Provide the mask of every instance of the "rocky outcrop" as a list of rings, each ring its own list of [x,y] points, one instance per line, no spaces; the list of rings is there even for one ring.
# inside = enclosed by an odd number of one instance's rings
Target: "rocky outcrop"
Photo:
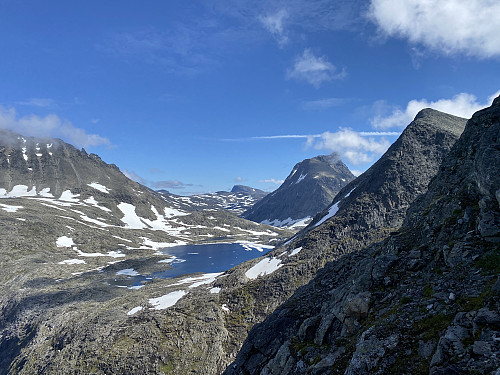
[[[348,254],[326,265],[309,284],[301,288],[266,320],[252,329],[234,363],[226,369],[225,374],[376,374],[399,373],[461,374],[470,373],[496,374],[500,365],[500,297],[500,251],[500,208],[496,194],[500,186],[500,96],[490,108],[477,112],[468,122],[465,130],[443,162],[436,177],[432,179],[427,192],[412,204],[401,228],[386,239],[357,252]]]
[[[280,187],[242,214],[244,218],[257,222],[279,226],[291,225],[298,221],[311,218],[330,204],[332,200],[341,188],[354,179],[354,176],[336,154],[326,156],[319,156],[311,159],[307,159],[295,165],[292,171]]]

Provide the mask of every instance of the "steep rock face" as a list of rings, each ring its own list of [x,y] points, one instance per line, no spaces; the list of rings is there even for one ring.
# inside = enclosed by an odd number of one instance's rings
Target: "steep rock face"
[[[227,368],[225,374],[374,374],[403,373],[459,374],[472,373],[496,374],[500,364],[500,297],[500,251],[500,205],[497,197],[500,183],[500,96],[490,108],[478,112],[468,121],[465,131],[444,161],[436,177],[432,179],[427,193],[413,203],[401,229],[385,240],[327,264],[310,283],[301,288],[266,320],[251,331],[235,362]]]
[[[278,226],[289,225],[298,220],[312,217],[329,205],[340,189],[355,178],[342,161],[335,155],[320,156],[302,161],[295,166],[290,174],[280,187],[242,214],[244,218],[257,222]]]
[[[115,165],[105,163],[95,154],[87,154],[84,149],[79,150],[59,139],[26,137],[6,130],[0,130],[0,198],[7,197],[31,196],[60,198],[64,191],[68,191],[73,195],[78,194],[82,198],[99,197],[102,202],[117,204],[121,202],[133,204],[140,215],[154,220],[155,216],[151,209],[152,204],[160,211],[165,205],[157,194],[151,190],[127,178]]]
[[[230,338],[227,351],[230,357],[239,346],[246,335],[249,328],[261,321],[290,296],[302,285],[306,284],[325,263],[343,256],[347,253],[355,252],[368,245],[386,238],[391,231],[396,231],[402,223],[408,206],[426,187],[442,160],[463,130],[467,120],[431,110],[427,110],[408,126],[399,138],[370,170],[343,188],[334,201],[340,207],[336,214],[319,225],[313,226],[322,220],[321,216],[315,219],[309,230],[300,233],[268,254],[266,258],[245,263],[228,272],[226,277],[216,284],[222,287],[220,299],[231,311],[225,314]],[[252,267],[275,264],[277,268],[268,274],[254,278],[249,277]],[[350,197],[343,198],[351,191]],[[399,184],[404,179],[405,185]]]

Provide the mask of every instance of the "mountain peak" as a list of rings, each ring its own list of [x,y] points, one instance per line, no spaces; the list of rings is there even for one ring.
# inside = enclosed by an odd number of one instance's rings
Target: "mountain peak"
[[[299,221],[308,220],[328,206],[338,191],[355,178],[344,163],[340,159],[337,153],[329,155],[322,155],[302,161],[296,164],[289,175],[278,189],[264,198],[253,207],[246,211],[242,216],[251,220],[276,226],[291,225]]]
[[[427,126],[431,126],[451,133],[459,137],[462,132],[467,119],[429,108],[425,108],[418,112],[413,121],[408,127],[411,131],[412,126],[425,124]],[[456,125],[460,123],[464,123],[463,127]]]

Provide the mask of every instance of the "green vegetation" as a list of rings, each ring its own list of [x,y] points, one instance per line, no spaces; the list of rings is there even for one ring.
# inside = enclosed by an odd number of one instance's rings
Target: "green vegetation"
[[[478,268],[480,268],[487,272],[491,272],[500,273],[500,248],[496,248],[480,257],[480,258],[476,260],[475,265]]]
[[[432,339],[438,339],[441,331],[447,328],[454,318],[450,315],[446,315],[442,313],[437,315],[432,315],[428,317],[414,323],[414,327],[416,331],[422,334],[422,338],[424,341],[428,341]]]

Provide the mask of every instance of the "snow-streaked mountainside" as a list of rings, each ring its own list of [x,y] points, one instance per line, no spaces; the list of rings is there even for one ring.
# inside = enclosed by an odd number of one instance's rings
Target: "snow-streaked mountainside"
[[[226,210],[237,215],[241,214],[267,195],[268,193],[261,190],[241,185],[235,185],[230,192],[224,191],[220,191],[213,193],[200,194],[188,196],[181,196],[173,194],[164,189],[158,191],[163,197],[166,202],[173,207],[188,211],[199,211],[222,210]]]
[[[305,160],[295,165],[292,171],[280,187],[275,191],[265,197],[242,214],[243,217],[253,221],[280,227],[303,227],[318,213],[327,207],[338,192],[343,187],[355,178],[354,176],[336,154],[321,156]]]
[[[127,178],[115,165],[105,163],[95,154],[88,154],[58,139],[40,139],[18,135],[8,131],[0,131],[0,210],[3,225],[10,224],[18,237],[36,223],[43,223],[43,227],[49,224],[45,239],[55,246],[57,239],[64,236],[74,239],[75,243],[66,247],[68,255],[85,256],[84,252],[106,254],[111,251],[124,257],[135,249],[152,250],[173,245],[206,242],[265,241],[276,240],[287,233],[268,226],[263,226],[241,219],[226,211],[195,212],[185,210],[173,204],[168,204],[160,194]]]

